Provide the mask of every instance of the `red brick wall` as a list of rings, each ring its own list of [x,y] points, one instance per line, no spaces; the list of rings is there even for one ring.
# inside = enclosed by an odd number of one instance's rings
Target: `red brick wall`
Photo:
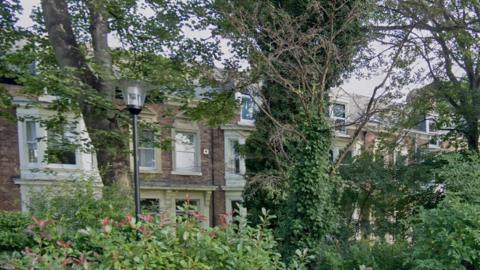
[[[214,225],[218,225],[220,220],[220,216],[226,213],[225,197],[225,193],[220,187],[226,185],[225,177],[224,142],[224,131],[219,128],[212,128],[200,123],[196,123],[199,129],[200,141],[200,149],[202,176],[188,175],[172,175],[171,173],[173,166],[173,158],[171,150],[161,150],[161,171],[157,173],[142,173],[141,176],[142,181],[148,181],[157,182],[173,186],[178,185],[189,185],[194,186],[198,185],[215,186],[218,188],[212,194],[210,208],[210,224]],[[163,127],[162,134],[163,138],[172,138],[172,130],[175,120],[174,116],[179,114],[178,108],[171,106],[159,104],[149,105],[149,110],[157,115],[155,121]],[[238,115],[231,123],[236,123],[240,119]],[[208,149],[209,153],[204,155],[204,149]]]
[[[211,134],[211,129],[204,125],[198,123],[200,140],[200,148],[201,168],[202,176],[190,175],[177,175],[171,174],[173,166],[173,155],[171,150],[161,150],[161,173],[148,173],[140,175],[143,181],[156,181],[167,184],[176,185],[213,185],[212,180],[211,141],[212,143]],[[157,122],[164,128],[161,135],[166,138],[172,139],[172,132],[171,128],[174,123],[174,118],[172,115],[176,115],[176,109],[170,106],[157,104],[148,106],[151,110],[157,113]],[[208,149],[209,153],[204,155],[204,149]]]
[[[20,173],[19,164],[18,139],[17,130],[17,125],[14,121],[5,119],[4,117],[0,117],[0,210],[21,210],[21,204],[20,189],[18,185],[14,184],[12,177],[18,177]],[[9,112],[14,116],[16,111],[10,110]]]

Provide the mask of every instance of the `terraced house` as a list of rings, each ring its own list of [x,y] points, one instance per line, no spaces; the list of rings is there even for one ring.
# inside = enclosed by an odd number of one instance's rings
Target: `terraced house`
[[[141,204],[144,211],[182,215],[178,207],[183,205],[188,196],[192,206],[205,216],[205,225],[214,225],[219,223],[221,215],[231,212],[242,200],[242,192],[245,185],[245,160],[238,152],[238,145],[244,144],[247,137],[254,129],[254,119],[255,105],[250,96],[238,93],[236,97],[241,104],[236,118],[229,123],[215,128],[208,127],[202,123],[192,121],[178,110],[178,105],[170,102],[146,105],[139,118],[148,124],[141,126],[139,152]],[[102,187],[102,182],[97,168],[95,155],[75,148],[65,149],[55,152],[56,140],[88,142],[90,139],[86,131],[83,119],[70,115],[71,124],[60,132],[48,131],[38,122],[54,113],[43,108],[56,97],[45,95],[32,100],[19,95],[20,85],[2,84],[14,97],[17,108],[8,112],[17,119],[13,121],[0,117],[0,209],[27,211],[31,194],[47,186],[54,186],[64,182],[87,178],[91,179],[97,187]],[[347,125],[361,113],[369,98],[361,96],[353,96],[336,89],[332,94],[331,114],[332,122],[336,124],[334,144],[331,151],[332,159],[336,159],[351,139],[356,125]],[[375,147],[379,132],[383,129],[383,123],[374,119],[367,124],[351,148],[351,155],[354,156],[371,147]],[[417,129],[411,131],[408,142],[399,146],[398,153],[405,154],[409,147],[427,146],[433,149],[440,146],[431,144],[432,131],[428,130],[428,119]],[[169,139],[172,145],[168,150],[162,150],[156,142],[160,139]],[[34,102],[38,105],[30,106]]]
[[[205,216],[205,225],[213,225],[218,223],[220,215],[231,212],[242,200],[241,194],[245,183],[245,162],[238,152],[238,145],[244,144],[247,136],[254,128],[254,104],[250,96],[239,94],[235,95],[241,104],[238,114],[230,123],[216,128],[211,128],[201,123],[192,121],[179,112],[171,114],[178,106],[172,103],[146,105],[139,118],[146,124],[141,125],[139,151],[141,203],[144,210],[175,215],[183,214],[178,209],[188,197],[192,206]],[[16,108],[8,112],[17,121],[12,121],[5,118],[0,118],[0,198],[0,209],[27,211],[31,194],[47,186],[55,186],[65,182],[88,178],[98,187],[102,186],[95,155],[79,149],[65,149],[55,152],[55,141],[80,141],[88,143],[90,139],[86,131],[83,119],[70,115],[69,125],[60,132],[49,131],[39,122],[54,113],[43,108],[56,97],[45,95],[32,100],[19,95],[20,85],[2,84],[14,97]],[[163,150],[154,142],[167,138],[171,143],[169,150]],[[30,106],[34,101],[36,106]]]

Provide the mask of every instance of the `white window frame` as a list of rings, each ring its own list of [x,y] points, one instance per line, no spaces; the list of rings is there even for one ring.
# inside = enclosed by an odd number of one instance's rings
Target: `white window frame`
[[[435,133],[438,131],[431,131],[430,129],[430,125],[432,122],[435,123],[435,119],[438,118],[438,115],[434,114],[427,114],[425,118],[425,129],[426,133]]]
[[[194,175],[201,176],[202,174],[201,159],[200,150],[201,142],[200,131],[196,130],[173,129],[172,132],[173,147],[172,148],[172,170],[171,174],[178,175]],[[177,153],[176,148],[176,137],[177,133],[181,133],[194,134],[195,136],[195,150],[194,155],[195,161],[195,167],[198,168],[196,171],[186,171],[178,170],[176,166],[177,165],[176,154]]]
[[[47,130],[40,124],[40,120],[33,119],[31,120],[27,118],[23,121],[18,122],[19,143],[18,141],[20,155],[21,167],[27,169],[39,169],[43,168],[48,169],[76,169],[80,168],[80,151],[77,149],[75,152],[75,164],[48,163],[45,159],[48,146]],[[35,122],[36,128],[36,135],[38,139],[37,146],[37,162],[30,162],[28,158],[27,133],[27,129],[26,122],[31,121]],[[75,131],[80,134],[79,126],[78,123],[75,127]],[[36,112],[37,114],[33,113],[27,115],[27,117],[33,115],[40,115]]]
[[[330,117],[334,125],[335,131],[336,134],[347,135],[347,127],[345,126],[344,125],[343,130],[339,130],[336,128],[336,124],[337,120],[339,120],[344,121],[345,125],[347,124],[348,114],[348,105],[346,102],[338,101],[333,101],[330,106],[330,111],[329,109]],[[334,106],[336,105],[343,105],[344,107],[344,109],[345,117],[338,117],[334,115]]]
[[[158,160],[159,155],[157,153],[157,149],[155,146],[151,147],[145,147],[141,146],[141,143],[139,142],[138,150],[139,164],[139,168],[141,172],[157,171],[158,170],[159,158]],[[140,159],[142,150],[153,150],[154,160],[154,165],[153,167],[149,167],[141,166]],[[154,130],[148,130],[152,132],[154,137],[155,137],[156,134]]]
[[[225,150],[225,178],[227,179],[242,180],[244,179],[245,171],[246,171],[245,164],[245,158],[240,155],[239,157],[240,159],[240,171],[237,175],[237,173],[233,173],[229,171],[229,164],[231,157],[231,155],[233,155],[230,143],[230,141],[234,140],[238,141],[239,146],[240,145],[244,145],[245,143],[245,137],[244,137],[239,134],[228,132],[226,131],[224,136],[225,140],[224,148]]]
[[[239,201],[244,202],[242,195],[242,191],[238,190],[226,190],[225,193],[225,208],[227,216],[227,222],[232,222],[233,220],[231,215],[229,214],[233,213],[232,202],[235,201]],[[249,211],[245,208],[244,208],[241,210],[247,211]]]
[[[430,130],[430,124],[435,123],[437,118],[438,118],[438,114],[432,113],[430,113],[426,115],[425,120],[425,132],[430,136],[428,144],[428,147],[432,149],[437,149],[441,148],[442,143],[442,139],[439,137],[443,134],[441,133],[445,134],[440,130],[433,130],[435,131]],[[435,142],[437,142],[434,144],[430,143],[435,136],[437,137]]]
[[[39,125],[38,121],[32,120],[27,120],[23,122],[25,132],[24,133],[24,139],[25,145],[24,143],[25,149],[25,157],[26,163],[31,164],[37,164],[41,162],[40,152],[40,144],[39,129],[40,125]],[[28,139],[28,127],[27,123],[30,123],[28,122],[33,123],[35,130],[35,139],[31,140]],[[30,150],[30,144],[35,144],[36,146],[36,161],[34,162],[30,161],[29,148]]]
[[[141,207],[142,205],[142,201],[148,200],[152,200],[156,201],[156,211],[152,214],[158,215],[162,213],[163,213],[161,205],[161,199],[157,197],[145,197],[141,196],[140,201]],[[144,211],[143,207],[142,210],[143,211]]]
[[[183,216],[186,214],[187,214],[187,212],[178,210],[178,207],[184,207],[185,204],[187,200],[186,198],[177,198],[176,197],[174,207],[175,205],[175,215],[176,217]],[[203,205],[201,199],[199,198],[191,198],[189,199],[191,207],[192,206],[194,206],[192,210],[189,209],[189,211],[197,212],[199,213],[203,212],[201,210]],[[184,201],[185,203],[182,205],[177,205],[178,201],[179,203],[180,201]],[[195,202],[193,205],[192,202]]]

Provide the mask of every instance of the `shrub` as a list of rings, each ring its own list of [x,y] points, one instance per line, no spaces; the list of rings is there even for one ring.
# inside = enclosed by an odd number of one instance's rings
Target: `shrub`
[[[95,188],[93,182],[86,180],[80,180],[73,183],[66,183],[63,185],[33,193],[29,207],[30,213],[37,218],[55,220],[58,226],[62,226],[65,235],[72,235],[79,229],[90,227],[98,227],[101,221],[105,216],[117,221],[122,219],[124,215],[133,209],[132,205],[133,199],[127,199],[131,196],[129,191],[119,186],[105,187],[101,190]]]
[[[411,262],[415,265],[415,269],[480,269],[480,156],[476,154],[451,154],[445,156],[446,165],[438,171],[437,178],[443,183],[439,188],[444,188],[445,198],[433,209],[420,209],[418,215],[412,219],[413,229],[413,237]]]
[[[130,213],[130,204],[125,202],[125,193],[107,190],[100,199],[87,181],[77,185],[55,190],[56,195],[51,192],[38,194],[34,200],[38,200],[36,205],[44,205],[47,209],[31,208],[36,215],[30,219],[33,224],[29,226],[33,241],[26,249],[5,254],[0,259],[0,268],[13,269],[226,269],[286,269],[276,248],[276,242],[269,226],[271,218],[264,209],[261,219],[262,223],[254,227],[247,225],[245,211],[240,211],[241,215],[234,223],[214,228],[205,228],[202,221],[205,217],[192,210],[184,209],[188,213],[187,217],[171,218],[167,216],[142,216],[141,222],[137,223]],[[296,260],[292,260],[291,269],[304,269],[304,253]],[[25,222],[30,222],[26,217]]]
[[[172,223],[165,217],[144,216],[142,222],[138,223],[129,215],[119,222],[106,217],[101,223],[100,229],[90,228],[78,230],[73,238],[66,240],[62,238],[63,233],[55,220],[41,220],[35,219],[35,224],[31,227],[35,234],[36,245],[29,250],[21,253],[17,252],[11,256],[4,259],[3,267],[8,267],[16,269],[55,269],[59,268],[78,269],[255,269],[284,269],[279,253],[275,252],[276,243],[271,233],[266,227],[269,217],[264,217],[265,224],[255,228],[246,226],[244,221],[234,225],[212,228],[204,228],[201,224],[201,216],[194,214],[190,217]],[[297,264],[299,269],[302,264]]]
[[[380,241],[359,241],[357,242],[351,243],[343,257],[344,260],[343,269],[359,269],[360,266],[368,267],[372,269],[393,270],[403,270],[412,269],[412,265],[408,264],[407,256],[408,256],[410,247],[406,241],[398,241],[392,244]]]
[[[462,265],[467,269],[478,269],[480,266],[480,205],[463,203],[458,197],[448,197],[440,203],[436,209],[422,209],[415,220],[417,223],[414,228],[414,238],[412,258],[412,262],[416,265],[416,269],[463,269]]]
[[[27,228],[31,221],[29,216],[25,214],[18,212],[12,212],[0,211],[0,251],[7,251],[20,250],[33,243],[33,240],[31,236],[27,234]]]

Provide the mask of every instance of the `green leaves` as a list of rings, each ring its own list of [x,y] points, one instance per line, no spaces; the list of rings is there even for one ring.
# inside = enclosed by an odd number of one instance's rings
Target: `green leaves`
[[[113,197],[108,192],[102,199],[95,199],[88,186],[79,186],[76,194],[66,189],[49,198],[49,208],[43,208],[47,213],[38,212],[42,217],[33,219],[34,225],[30,226],[36,240],[36,244],[30,242],[28,252],[9,254],[0,259],[0,266],[9,265],[15,268],[45,269],[49,268],[58,269],[183,269],[193,270],[220,269],[259,269],[270,270],[285,269],[279,254],[275,251],[276,243],[267,225],[270,218],[265,211],[265,223],[256,227],[232,224],[214,228],[205,228],[195,216],[168,219],[165,214],[155,217],[145,216],[140,223],[135,223],[133,217],[118,205],[126,200],[120,193]],[[24,222],[30,218],[22,215],[22,222],[16,222],[13,215],[5,215],[5,219],[0,219],[0,228],[5,227],[3,223],[9,224],[8,229],[22,230],[25,226]],[[302,262],[297,262],[297,266],[302,266]],[[87,188],[84,193],[77,192]],[[111,208],[105,206],[112,204]]]

